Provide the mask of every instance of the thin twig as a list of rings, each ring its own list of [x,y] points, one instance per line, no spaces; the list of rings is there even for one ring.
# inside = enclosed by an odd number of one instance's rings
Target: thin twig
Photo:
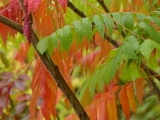
[[[104,14],[114,21],[115,23],[119,25],[124,29],[131,33],[133,35],[140,39],[144,40],[144,39],[130,30],[123,25],[119,22],[117,21],[111,16],[100,9],[96,7],[90,3],[85,0],[82,0],[82,1],[90,6],[95,8],[97,10]],[[125,35],[124,34],[124,36],[125,36]]]
[[[114,47],[118,48],[120,45],[116,42],[117,41],[111,38],[111,37],[106,35],[106,34],[105,32],[104,37],[105,39],[111,43]],[[142,62],[140,63],[143,64],[147,67],[145,68],[148,69],[151,74],[151,76],[152,76],[156,77],[160,82],[160,75],[156,72],[150,68]],[[75,9],[70,8],[76,13],[79,14],[75,11],[73,10]],[[80,15],[82,18],[84,17]],[[78,11],[82,12],[79,10],[78,10]],[[84,15],[85,17],[87,16],[85,15]],[[76,7],[76,9],[77,9],[77,8]]]
[[[36,46],[39,40],[33,29],[31,27],[31,43],[34,48],[38,54],[41,60],[46,67],[50,73],[52,77],[53,77],[58,87],[61,89],[63,93],[66,97],[77,114],[81,120],[89,120],[89,118],[87,114],[82,106],[76,97],[67,84],[61,74],[57,66],[58,65],[56,65],[50,60],[48,58],[46,55],[47,54],[41,55],[39,52],[36,48]],[[23,31],[22,26],[17,23],[14,22],[5,17],[0,15],[0,22],[6,25],[23,34]]]
[[[158,97],[159,101],[160,101],[160,91],[155,82],[153,78],[154,77],[149,77],[148,80],[150,81],[148,81],[152,86],[154,90]],[[151,76],[151,74],[149,70],[146,66],[147,65],[142,64],[144,65],[141,65],[143,69],[147,75],[147,76]]]
[[[105,6],[104,0],[97,0],[98,2],[102,7],[104,9],[106,13],[110,13],[110,11],[106,5]],[[123,32],[122,30],[121,34],[125,39],[125,35],[126,37],[124,30]],[[112,14],[111,17],[113,17]],[[116,24],[116,22],[113,23]]]

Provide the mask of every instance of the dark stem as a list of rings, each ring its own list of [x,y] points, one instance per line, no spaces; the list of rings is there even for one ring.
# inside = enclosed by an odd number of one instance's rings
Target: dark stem
[[[66,97],[77,114],[81,120],[89,120],[89,118],[87,114],[82,106],[76,97],[67,84],[61,74],[57,66],[58,65],[56,65],[50,60],[48,58],[45,54],[43,55],[42,56],[36,48],[36,46],[39,40],[37,36],[31,27],[31,43],[34,48],[39,56],[41,60],[46,67],[50,73],[51,75],[54,79],[57,85],[61,90]],[[22,26],[17,23],[14,22],[8,19],[7,18],[0,15],[0,22],[6,25],[23,34]]]
[[[109,13],[110,12],[106,5],[105,6],[104,0],[97,0],[100,5],[102,6],[106,13]]]
[[[85,14],[78,9],[68,0],[67,7],[68,7],[72,10],[78,15],[83,18],[84,17],[86,17]]]
[[[149,70],[146,66],[147,65],[142,64],[144,65],[141,65],[143,69],[147,75],[148,76],[151,76],[149,77],[148,77],[148,81],[152,86],[154,90],[158,97],[158,98],[160,102],[160,91],[155,82]]]
[[[110,11],[106,5],[105,6],[104,0],[97,0],[98,2],[102,7],[105,11],[106,13],[110,13]],[[122,31],[121,35],[125,38],[126,35],[124,31]],[[112,14],[111,17],[113,17]],[[116,24],[115,21],[114,24]]]

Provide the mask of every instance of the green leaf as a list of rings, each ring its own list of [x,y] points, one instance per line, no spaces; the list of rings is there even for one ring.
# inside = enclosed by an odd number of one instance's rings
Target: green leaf
[[[42,54],[47,50],[49,42],[49,38],[51,37],[48,36],[43,38],[38,42],[36,47],[38,51]]]
[[[68,51],[72,42],[72,28],[68,25],[64,27],[63,30],[63,41],[61,41],[63,48]]]
[[[105,27],[104,29],[104,24],[101,17],[102,16],[96,15],[93,17],[93,20],[95,24],[95,25],[97,28],[97,29],[100,34],[103,39],[104,37],[104,31]]]
[[[124,42],[123,46],[122,47],[123,53],[129,57],[131,59],[136,59],[136,55],[133,48],[132,49],[131,44],[128,43],[130,42]]]
[[[55,32],[51,34],[50,37],[51,45],[52,43],[54,47],[58,47],[58,40],[57,33]]]
[[[140,49],[141,52],[148,61],[150,56],[150,55],[154,48],[158,49],[160,52],[160,44],[159,44],[156,42],[152,40],[146,40],[141,44]]]
[[[51,42],[50,40],[47,51],[47,56],[48,54],[50,58],[51,58],[54,48],[54,46]]]
[[[64,26],[64,28],[57,30],[57,35],[64,50],[68,51],[72,42],[72,30],[70,26],[69,25],[65,25],[67,26]]]
[[[81,21],[76,21],[74,22],[73,23],[74,27],[77,34],[77,36],[80,44],[81,42],[82,44],[82,41],[84,37],[84,32],[83,25]]]
[[[133,13],[128,12],[124,14],[123,13],[124,21],[124,26],[129,29],[131,30],[133,28],[134,24],[134,20],[132,14]]]
[[[109,17],[104,14],[101,15],[104,21],[105,25],[108,30],[110,37],[112,36],[114,24],[114,21],[109,18]]]
[[[89,85],[89,90],[91,98],[93,98],[95,93],[96,85],[97,81],[99,81],[99,77],[98,76],[100,75],[100,71],[99,70],[97,71],[92,75],[94,76],[91,76],[90,81],[91,79],[90,87]]]
[[[135,36],[131,35],[128,39],[128,42],[134,51],[139,52],[140,52],[140,48],[139,43],[137,40]]]
[[[138,23],[139,22],[140,22],[145,19],[146,16],[147,18],[147,15],[143,14],[137,14]]]
[[[149,24],[145,22],[141,22],[139,25],[144,31],[144,32],[148,34],[150,38],[151,38],[155,41],[159,43],[160,43],[160,34]]]
[[[83,19],[82,20],[83,26],[86,37],[89,42],[90,42],[90,41],[92,37],[92,26],[91,22],[89,18],[85,18]]]
[[[146,19],[151,20],[149,21],[153,22],[159,26],[160,26],[160,18],[152,16],[147,16]]]
[[[123,29],[123,27],[121,26],[122,25],[124,25],[124,20],[122,15],[118,13],[112,13],[114,19],[118,22],[118,23],[115,24],[117,24],[117,26],[119,33],[122,33]],[[119,22],[121,25],[120,25],[118,24]]]

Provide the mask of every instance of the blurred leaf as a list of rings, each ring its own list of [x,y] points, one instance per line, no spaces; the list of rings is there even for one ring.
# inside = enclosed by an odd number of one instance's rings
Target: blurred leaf
[[[42,54],[45,54],[43,53],[47,50],[49,42],[49,36],[43,38],[38,42],[36,47],[38,51]]]

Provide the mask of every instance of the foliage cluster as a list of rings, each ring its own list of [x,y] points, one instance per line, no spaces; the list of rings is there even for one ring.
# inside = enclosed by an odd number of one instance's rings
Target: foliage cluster
[[[39,120],[44,119],[48,120],[55,119],[64,119],[65,116],[67,120],[88,119],[88,116],[92,120],[105,120],[128,119],[132,118],[141,119],[158,119],[160,116],[158,102],[160,98],[159,82],[160,78],[159,74],[160,36],[159,30],[160,22],[159,0],[124,0],[114,1],[94,0],[75,0],[77,1],[67,0],[12,0],[8,1],[0,1],[0,29],[2,54],[0,54],[1,60],[4,65],[1,71],[0,92],[1,98],[6,104],[0,105],[0,112],[2,120],[10,117],[17,119],[29,119],[22,116],[29,113],[30,120],[38,119]],[[62,117],[64,107],[71,109],[72,106],[77,114],[68,112]],[[15,56],[9,54],[15,52],[14,45],[18,51]],[[32,78],[31,86],[25,81]],[[28,42],[24,43],[24,35],[25,35]],[[2,20],[2,16],[7,17],[6,21]],[[76,97],[80,100],[80,105],[77,101]],[[17,60],[8,60],[13,57]],[[13,109],[12,115],[8,112]],[[3,49],[10,45],[9,49]],[[12,20],[8,24],[7,20]],[[61,103],[66,104],[61,107]],[[9,55],[9,59],[5,56]],[[34,53],[34,48],[37,53]],[[13,67],[13,64],[18,65]],[[33,71],[32,66],[35,66]],[[35,40],[40,39],[39,42]],[[76,95],[72,94],[73,91]],[[19,33],[25,33],[22,35]],[[4,55],[3,51],[6,51]],[[19,69],[16,71],[13,69]]]

